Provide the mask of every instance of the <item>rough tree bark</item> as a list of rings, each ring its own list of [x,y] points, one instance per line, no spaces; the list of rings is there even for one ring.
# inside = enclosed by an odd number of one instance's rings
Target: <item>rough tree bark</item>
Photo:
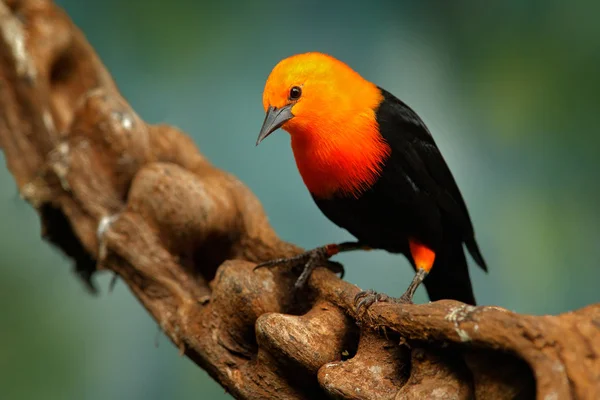
[[[234,177],[210,165],[186,135],[171,127],[146,125],[125,102],[95,52],[65,14],[49,0],[0,0],[0,142],[21,194],[38,211],[43,224],[42,235],[75,260],[77,274],[94,291],[92,276],[96,270],[111,270],[121,278],[176,345],[236,397],[244,399],[274,398],[307,399],[481,398],[600,399],[600,304],[557,316],[521,316],[497,307],[472,307],[449,300],[420,305],[375,304],[367,315],[355,316],[351,302],[358,289],[323,268],[315,270],[304,293],[295,298],[291,290],[295,275],[278,269],[253,271],[254,264],[261,261],[297,253],[302,250],[279,239],[268,223],[256,197]]]

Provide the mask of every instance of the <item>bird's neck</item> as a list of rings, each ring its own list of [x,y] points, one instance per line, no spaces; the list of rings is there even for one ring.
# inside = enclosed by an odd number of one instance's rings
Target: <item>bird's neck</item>
[[[362,115],[358,115],[351,121],[346,120],[341,123],[330,121],[319,124],[317,129],[307,132],[295,132],[292,136],[292,146],[297,166],[305,184],[311,193],[318,198],[330,198],[334,196],[359,197],[364,191],[369,189],[377,180],[387,159],[391,153],[391,149],[379,132],[378,126],[374,114],[366,113]]]

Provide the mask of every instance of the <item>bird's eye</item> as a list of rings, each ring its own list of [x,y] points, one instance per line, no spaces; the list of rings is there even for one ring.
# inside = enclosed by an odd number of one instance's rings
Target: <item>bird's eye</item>
[[[302,93],[301,87],[295,86],[290,89],[289,99],[292,100],[296,100],[300,98]]]

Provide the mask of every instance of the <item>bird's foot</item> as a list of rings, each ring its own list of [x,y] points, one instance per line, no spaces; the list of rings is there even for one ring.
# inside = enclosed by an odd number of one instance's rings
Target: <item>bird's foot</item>
[[[374,303],[381,302],[386,302],[391,299],[388,295],[381,293],[376,292],[371,289],[359,292],[354,298],[354,302],[356,313],[359,314],[362,309],[368,310]]]
[[[412,300],[412,295],[411,297],[408,293],[404,293],[402,296],[396,299],[394,299],[396,303],[403,304],[414,304]]]
[[[366,311],[374,304],[380,302],[389,302],[401,304],[413,304],[412,299],[405,292],[401,297],[397,298],[391,297],[383,293],[378,293],[373,290],[369,289],[369,290],[359,292],[354,299],[355,310],[358,315],[362,308]]]
[[[301,272],[295,283],[295,289],[299,289],[303,288],[314,269],[318,267],[325,267],[336,273],[340,273],[343,278],[344,272],[342,264],[328,259],[337,253],[330,245],[319,247],[289,258],[281,258],[268,261],[257,265],[254,270],[265,267],[269,268],[277,266],[281,266],[296,270],[302,268]]]

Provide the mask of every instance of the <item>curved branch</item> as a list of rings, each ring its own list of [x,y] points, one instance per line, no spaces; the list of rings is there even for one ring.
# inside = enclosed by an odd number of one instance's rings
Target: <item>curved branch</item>
[[[516,314],[497,307],[472,307],[450,300],[421,305],[375,304],[366,315],[356,316],[351,302],[358,288],[345,282],[326,269],[316,269],[303,293],[293,296],[294,273],[276,269],[252,271],[256,262],[296,254],[302,250],[279,239],[268,223],[260,203],[250,191],[234,177],[212,166],[199,152],[188,137],[173,127],[148,125],[125,102],[92,48],[66,15],[49,0],[0,0],[0,142],[21,194],[39,212],[43,225],[43,235],[76,261],[76,271],[92,291],[95,271],[105,269],[118,274],[177,346],[236,397],[247,399],[272,398],[307,399],[331,397],[351,399],[434,398],[527,398],[536,393],[540,399],[600,398],[600,304],[558,316],[536,317]]]

